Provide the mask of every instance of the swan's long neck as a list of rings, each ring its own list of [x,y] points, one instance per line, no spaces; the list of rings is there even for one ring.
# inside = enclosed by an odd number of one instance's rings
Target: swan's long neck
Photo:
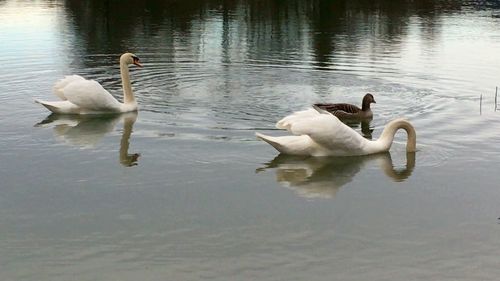
[[[407,139],[406,152],[416,152],[416,133],[414,128],[407,120],[403,119],[397,119],[392,121],[387,124],[378,140],[374,142],[377,143],[382,151],[388,151],[390,148],[394,139],[396,132],[400,129],[404,129],[407,133]]]
[[[124,104],[136,103],[135,98],[133,94],[132,87],[130,81],[129,69],[127,63],[121,60],[120,61],[120,69],[122,82],[122,86],[124,95]]]

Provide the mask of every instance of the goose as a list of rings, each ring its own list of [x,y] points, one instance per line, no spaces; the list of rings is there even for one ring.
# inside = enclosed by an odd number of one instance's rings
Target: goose
[[[357,107],[356,105],[344,103],[318,103],[313,105],[318,107],[332,113],[332,114],[341,119],[371,119],[373,116],[370,106],[371,103],[376,103],[376,102],[372,94],[368,93],[362,98],[362,108]]]
[[[386,125],[379,139],[374,141],[366,139],[359,134],[354,130],[342,122],[335,116],[327,111],[317,108],[296,112],[279,120],[275,126],[279,129],[285,129],[295,135],[291,136],[269,136],[256,132],[257,138],[266,142],[272,146],[281,153],[292,155],[327,156],[349,156],[366,155],[389,151],[396,133],[400,129],[404,129],[407,133],[407,137],[406,152],[416,152],[416,133],[414,128],[411,123],[402,118],[395,119]]]
[[[96,81],[92,80],[88,80],[78,75],[67,76],[54,84],[53,89],[54,94],[59,97],[62,101],[44,101],[35,99],[36,102],[44,106],[53,113],[66,114],[89,114],[120,113],[131,112],[137,110],[137,103],[134,96],[130,82],[128,65],[133,64],[142,68],[139,58],[135,55],[131,53],[126,53],[120,56],[120,68],[123,92],[123,104],[116,99]]]

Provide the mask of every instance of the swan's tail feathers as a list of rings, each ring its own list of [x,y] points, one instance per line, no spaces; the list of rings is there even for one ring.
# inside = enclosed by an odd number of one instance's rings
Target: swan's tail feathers
[[[306,135],[298,136],[280,136],[274,137],[256,133],[257,138],[262,140],[266,142],[272,146],[278,151],[283,154],[296,155],[312,155],[311,148],[317,146],[313,141],[312,143],[310,137]]]
[[[280,143],[276,141],[274,137],[265,135],[257,132],[256,135],[257,138],[266,142],[272,146],[277,150],[281,152],[283,151],[283,147]]]
[[[50,111],[56,113],[58,113],[58,108],[54,105],[51,104],[51,102],[46,102],[41,100],[35,99],[34,98],[35,103],[38,103],[42,105],[48,109]]]
[[[55,101],[49,102],[36,99],[34,99],[35,102],[40,104],[47,108],[50,111],[54,113],[63,114],[70,114],[79,113],[79,110],[77,106],[68,101]]]

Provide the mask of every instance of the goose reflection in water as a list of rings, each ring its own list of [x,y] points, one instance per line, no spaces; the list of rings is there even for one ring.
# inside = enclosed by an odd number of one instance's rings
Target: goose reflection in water
[[[113,115],[98,115],[94,116],[84,115],[69,115],[51,114],[42,121],[34,126],[37,127],[44,127],[53,126],[53,130],[56,138],[65,143],[73,146],[77,146],[85,149],[92,148],[107,134],[113,131],[118,122],[123,121],[123,130],[120,142],[119,159],[121,164],[128,167],[137,165],[140,154],[138,153],[129,154],[129,140],[133,129],[133,125],[137,118],[137,112],[130,112],[128,113]]]
[[[397,182],[403,181],[410,177],[415,166],[415,152],[410,152],[406,153],[406,166],[403,168],[394,168],[390,152],[365,156],[349,157],[312,157],[296,156],[281,154],[269,162],[263,167],[257,169],[256,172],[261,172],[266,170],[275,169],[276,175],[276,180],[282,185],[293,190],[300,196],[308,198],[333,198],[340,187],[352,181],[356,174],[361,171],[362,167],[368,163],[374,161],[378,162],[379,166],[388,177]]]
[[[368,120],[360,120],[362,121],[354,120],[342,120],[345,124],[354,129],[361,128],[361,132],[363,137],[367,139],[372,140],[373,136],[372,135],[374,129],[371,126],[371,119],[366,119]]]

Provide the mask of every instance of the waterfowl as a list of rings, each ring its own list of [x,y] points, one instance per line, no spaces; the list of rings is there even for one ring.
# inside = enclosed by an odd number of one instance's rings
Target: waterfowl
[[[412,152],[416,151],[416,133],[414,128],[411,123],[406,120],[401,118],[393,120],[386,125],[380,137],[374,141],[368,140],[363,137],[354,130],[340,121],[337,117],[330,113],[319,109],[321,113],[314,109],[310,109],[293,113],[277,122],[276,127],[280,129],[287,129],[293,136],[277,136],[279,137],[268,136],[260,133],[256,133],[257,138],[263,140],[271,145],[282,154],[296,155],[323,156],[346,156],[365,155],[389,151],[396,133],[400,129],[404,129],[407,133],[407,143],[406,148],[407,152]]]
[[[362,107],[360,108],[355,105],[346,103],[318,103],[313,105],[315,106],[328,111],[337,117],[341,119],[371,119],[373,116],[370,105],[376,102],[372,94],[368,93],[362,98]]]
[[[36,102],[41,104],[54,113],[67,114],[92,114],[115,113],[122,113],[136,111],[138,106],[131,87],[129,72],[129,65],[133,64],[142,68],[139,58],[135,55],[131,53],[126,53],[120,56],[120,68],[123,92],[123,104],[116,99],[96,81],[92,80],[88,80],[78,75],[67,76],[55,83],[53,90],[54,94],[59,97],[62,101],[44,101],[35,99]]]

